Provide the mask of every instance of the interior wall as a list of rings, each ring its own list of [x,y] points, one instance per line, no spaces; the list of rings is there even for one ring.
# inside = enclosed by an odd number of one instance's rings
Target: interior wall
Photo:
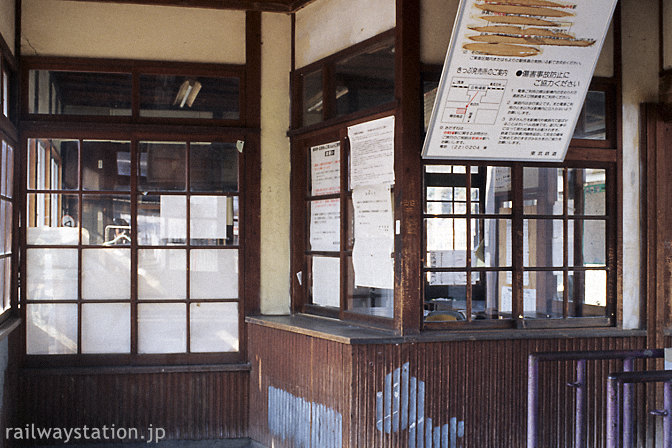
[[[296,13],[296,68],[300,68],[325,57],[395,27],[395,0],[369,0],[365,2],[354,0],[321,0],[312,3]]]
[[[443,64],[444,62],[460,0],[421,0],[421,62],[428,64]],[[596,67],[595,76],[613,77],[613,27],[610,28]]]
[[[15,0],[0,0],[0,33],[12,52],[14,52],[15,32]]]
[[[621,4],[622,10],[623,112],[622,132],[623,140],[623,279],[623,327],[636,329],[639,325],[641,288],[640,273],[641,230],[640,225],[641,188],[640,141],[640,104],[644,102],[656,102],[658,97],[659,36],[658,31],[658,0],[623,0]]]
[[[290,270],[289,266],[290,256],[290,187],[290,146],[287,130],[289,126],[290,101],[289,78],[291,59],[291,16],[265,12],[262,16],[262,32],[261,121],[262,125],[261,136],[261,271],[260,300],[261,312],[265,314],[289,313],[290,295]]]
[[[196,8],[162,7],[143,5],[115,4],[54,0],[22,0],[22,33],[21,50],[23,55],[36,55],[136,59],[243,64],[245,60],[245,11],[215,10]],[[0,0],[6,2],[14,0]]]

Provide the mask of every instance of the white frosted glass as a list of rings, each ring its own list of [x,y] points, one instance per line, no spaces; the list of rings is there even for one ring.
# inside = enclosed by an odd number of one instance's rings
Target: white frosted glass
[[[223,352],[238,351],[239,347],[238,328],[238,303],[190,303],[190,327],[191,337],[190,339],[192,352]]]
[[[29,227],[27,230],[27,244],[34,245],[77,245],[79,242],[79,227]],[[85,229],[86,239],[82,244],[88,244],[88,233]]]
[[[83,249],[82,254],[82,298],[88,300],[130,300],[130,249]]]
[[[5,260],[9,263],[10,259],[6,258],[0,258],[0,304],[2,311],[6,310],[9,306],[9,297],[6,292],[4,286],[6,281],[9,281],[9,277],[7,276],[7,272],[5,269]]]
[[[226,230],[227,222],[227,197],[223,196],[192,196],[190,200],[190,239],[226,239],[227,234]]]
[[[6,166],[6,188],[5,193],[10,199],[13,195],[13,175],[14,155],[14,151],[12,146],[8,145],[7,148],[7,158],[5,166]]]
[[[3,200],[2,202],[6,204],[5,207],[5,224],[4,241],[4,245],[5,253],[11,253],[12,249],[12,239],[13,227],[12,222],[13,206],[11,202],[7,202]]]
[[[77,352],[77,304],[27,304],[26,309],[26,334],[27,354],[71,354]]]
[[[138,349],[139,353],[180,353],[186,352],[186,304],[179,303],[164,304],[145,304],[138,304]]]
[[[192,250],[190,254],[190,299],[211,299],[215,298],[226,299],[238,298],[238,250]]]
[[[77,282],[78,270],[77,249],[27,249],[27,299],[32,300],[77,300]]]
[[[160,240],[186,240],[186,196],[181,196],[161,195],[160,202],[159,236]],[[163,244],[162,241],[156,244]]]
[[[11,285],[12,263],[11,258],[6,258],[5,261],[4,289],[5,305],[6,308],[9,308],[11,304],[11,291],[12,293]]]
[[[88,303],[82,305],[82,353],[130,353],[130,303],[114,303],[92,304]]]
[[[0,168],[1,166],[1,175],[2,177],[0,181],[0,194],[6,195],[6,187],[7,165],[6,161],[7,155],[7,144],[3,139],[2,144],[2,151],[1,156],[2,158]]]
[[[318,257],[316,256],[312,258],[312,300],[313,304],[317,305],[335,307],[340,307],[340,259],[333,257]]]
[[[176,249],[140,249],[138,253],[138,299],[186,299],[186,250]]]

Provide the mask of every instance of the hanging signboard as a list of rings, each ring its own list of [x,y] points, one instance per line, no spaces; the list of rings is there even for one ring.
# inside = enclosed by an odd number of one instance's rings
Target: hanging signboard
[[[599,56],[617,0],[461,0],[443,70],[423,149],[423,158],[448,159],[473,159],[531,161],[562,161],[567,150]]]

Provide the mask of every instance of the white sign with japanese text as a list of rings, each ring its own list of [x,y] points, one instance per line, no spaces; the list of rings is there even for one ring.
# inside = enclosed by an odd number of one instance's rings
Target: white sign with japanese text
[[[617,0],[461,0],[443,70],[423,149],[423,158],[446,159],[473,159],[531,161],[562,161],[566,153],[602,47]]]

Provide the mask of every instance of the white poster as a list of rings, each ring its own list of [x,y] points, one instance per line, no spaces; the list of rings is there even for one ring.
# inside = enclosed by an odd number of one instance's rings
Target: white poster
[[[474,159],[534,161],[563,161],[590,83],[617,0],[523,0],[515,2],[498,0],[461,0],[423,150],[423,157],[441,159]]]
[[[352,197],[354,212],[354,224],[355,240],[353,250],[353,263],[356,286],[371,287],[386,289],[392,289],[394,285],[394,259],[391,255],[394,251],[394,242],[392,197],[389,185],[373,185],[353,189]]]
[[[381,184],[394,184],[394,115],[376,120],[363,123],[354,126],[348,127],[348,133],[351,157],[350,164],[350,186],[353,190],[356,186]]]
[[[311,147],[310,151],[311,169],[311,195],[314,196],[339,193],[340,189],[340,142],[334,142],[317,146]]]
[[[340,251],[340,199],[329,199],[331,200],[311,201],[310,206],[311,210],[310,225],[310,250],[315,251]]]
[[[316,256],[312,258],[312,303],[316,305],[340,308],[340,260],[336,257],[318,257]]]

